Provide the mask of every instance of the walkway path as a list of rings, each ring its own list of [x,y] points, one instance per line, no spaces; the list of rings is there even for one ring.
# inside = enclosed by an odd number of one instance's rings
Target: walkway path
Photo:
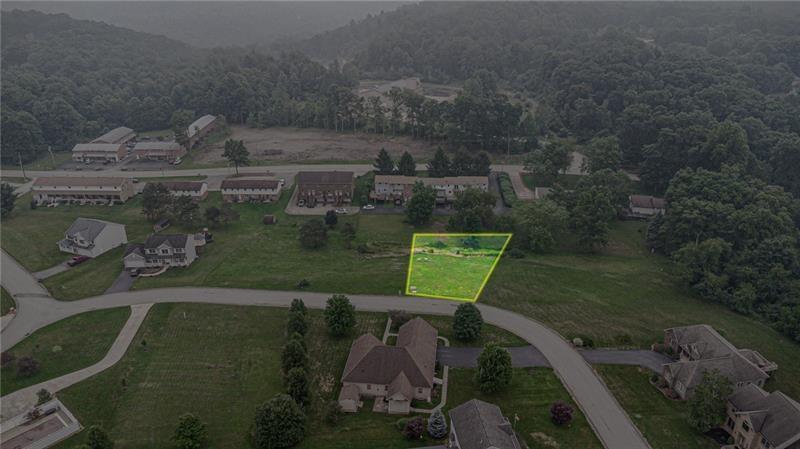
[[[514,333],[539,349],[581,409],[605,448],[650,449],[649,445],[599,377],[579,353],[557,333],[537,321],[509,311],[486,305],[478,304],[485,322]],[[11,347],[39,328],[70,316],[93,310],[133,305],[182,302],[288,307],[294,297],[302,297],[308,308],[323,309],[330,294],[323,293],[215,288],[200,288],[186,287],[145,290],[108,294],[70,302],[62,302],[43,295],[39,297],[22,296],[18,315],[2,332],[0,343],[3,350]],[[453,316],[458,302],[414,297],[399,297],[376,295],[348,295],[357,310],[371,312],[386,312],[393,309],[405,310],[411,313]],[[10,258],[3,252],[2,281],[4,287],[11,278],[11,284],[20,283],[10,288],[9,292],[22,290],[30,291],[40,287],[33,277],[12,260],[13,264],[6,263]]]
[[[131,306],[131,314],[129,318],[104,358],[95,364],[88,367],[17,391],[3,397],[0,406],[0,422],[4,421],[18,415],[35,406],[37,401],[37,392],[44,388],[51,393],[55,393],[97,374],[109,368],[121,360],[145,318],[152,304]]]

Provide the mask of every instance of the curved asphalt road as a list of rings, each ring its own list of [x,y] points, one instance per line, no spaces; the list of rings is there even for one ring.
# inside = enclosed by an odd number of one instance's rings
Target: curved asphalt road
[[[301,296],[308,307],[322,309],[330,295],[325,293],[191,287],[144,290],[103,295],[72,302],[64,302],[41,296],[41,287],[36,280],[3,251],[2,253],[2,283],[16,298],[19,306],[17,315],[2,331],[0,342],[3,350],[11,347],[39,328],[71,316],[93,310],[142,304],[180,302],[288,307],[293,298]],[[650,449],[649,445],[589,364],[559,334],[538,322],[518,314],[491,306],[478,304],[485,322],[510,331],[535,346],[542,352],[584,413],[603,445],[609,449]],[[419,314],[452,315],[459,304],[455,302],[415,297],[399,297],[375,295],[348,295],[359,311],[385,312],[392,309],[400,309]]]

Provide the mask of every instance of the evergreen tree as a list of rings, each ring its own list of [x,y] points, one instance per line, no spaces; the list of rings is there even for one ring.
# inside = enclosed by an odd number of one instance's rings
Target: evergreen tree
[[[436,408],[428,420],[427,431],[430,436],[435,439],[442,439],[446,437],[448,433],[446,420],[440,408]]]
[[[16,198],[16,194],[14,193],[14,189],[11,185],[3,182],[0,186],[0,213],[4,217],[11,213],[14,207]]]
[[[480,389],[483,393],[494,393],[504,388],[510,383],[513,373],[510,353],[506,349],[499,346],[495,343],[488,343],[479,356],[478,361],[478,366],[475,379]]]
[[[394,162],[391,157],[385,149],[382,147],[374,164],[374,167],[377,174],[386,175],[392,174],[394,171]]]
[[[299,313],[303,315],[307,315],[307,309],[302,299],[298,298],[294,298],[291,303],[290,308],[290,312],[295,312]]]
[[[172,438],[175,442],[178,449],[201,449],[206,445],[207,437],[207,432],[206,425],[197,416],[190,413],[187,413],[179,417],[178,425]]]
[[[307,372],[303,368],[296,367],[289,370],[285,379],[287,392],[297,404],[302,405],[308,401],[309,395],[309,381]]]
[[[90,449],[114,449],[114,444],[105,431],[101,427],[94,425],[89,428],[87,435],[87,444]]]
[[[307,331],[307,324],[305,318],[305,316],[302,312],[291,310],[287,322],[287,334],[291,335],[294,333],[305,335]]]
[[[475,305],[470,303],[463,303],[458,306],[454,315],[453,324],[453,331],[456,338],[462,341],[473,341],[480,337],[483,321],[481,313]]]
[[[297,368],[306,369],[308,364],[308,356],[305,347],[299,341],[291,339],[286,344],[283,349],[281,361],[283,372],[288,373],[293,368]]]
[[[449,176],[451,172],[450,165],[450,161],[443,149],[440,146],[435,153],[433,158],[427,165],[429,177],[442,177]]]
[[[305,416],[299,406],[290,396],[284,394],[276,396],[259,407],[256,412],[255,423],[253,429],[253,442],[255,449],[270,449],[287,448],[295,445],[301,441],[305,434]]]
[[[350,301],[345,295],[333,295],[328,299],[324,313],[326,324],[330,334],[334,336],[343,336],[349,333],[356,323],[355,308]]]
[[[416,176],[416,164],[411,154],[406,151],[402,155],[399,161],[398,166],[398,174],[405,176]]]

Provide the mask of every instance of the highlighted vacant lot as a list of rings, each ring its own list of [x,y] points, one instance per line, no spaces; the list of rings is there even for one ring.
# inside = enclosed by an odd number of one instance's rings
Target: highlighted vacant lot
[[[410,258],[406,289],[406,294],[411,295],[473,302],[477,300],[499,260],[512,234],[414,234]]]

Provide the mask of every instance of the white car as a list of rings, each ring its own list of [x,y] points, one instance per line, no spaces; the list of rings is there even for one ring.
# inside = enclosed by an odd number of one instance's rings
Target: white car
[[[361,209],[366,210],[374,210],[375,208],[375,206],[371,204],[367,204],[361,207],[363,208]]]
[[[347,214],[348,212],[349,211],[345,208],[338,208],[334,211],[338,214]]]

